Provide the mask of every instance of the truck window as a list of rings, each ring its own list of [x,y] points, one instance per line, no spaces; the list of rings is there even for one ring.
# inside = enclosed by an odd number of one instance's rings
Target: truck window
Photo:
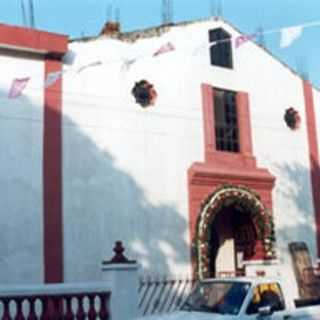
[[[212,282],[200,282],[190,295],[182,307],[181,310],[204,312],[223,314],[237,315],[239,312],[250,287],[250,283],[231,281],[216,281]]]
[[[246,311],[247,314],[254,314],[258,313],[259,308],[269,306],[271,307],[272,312],[280,311],[285,309],[285,305],[281,289],[278,283],[266,283],[264,284],[260,284],[256,286],[253,290],[253,294],[252,299]]]

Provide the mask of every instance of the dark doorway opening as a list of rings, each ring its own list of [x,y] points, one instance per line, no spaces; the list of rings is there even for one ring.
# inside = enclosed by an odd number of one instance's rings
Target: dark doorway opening
[[[210,277],[231,276],[242,274],[244,266],[243,262],[254,256],[255,252],[255,246],[257,239],[257,234],[250,212],[237,205],[223,208],[217,213],[210,226],[209,231],[209,271]]]

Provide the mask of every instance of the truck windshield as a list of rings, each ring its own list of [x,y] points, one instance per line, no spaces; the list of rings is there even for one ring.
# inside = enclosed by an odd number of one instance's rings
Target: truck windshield
[[[181,309],[185,311],[193,311],[214,313],[223,314],[237,315],[239,312],[250,287],[250,283],[226,281],[217,281],[213,282],[200,282],[192,292],[183,305]]]

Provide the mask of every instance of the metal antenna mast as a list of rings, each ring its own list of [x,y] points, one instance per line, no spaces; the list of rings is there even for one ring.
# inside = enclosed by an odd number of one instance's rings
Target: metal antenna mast
[[[113,7],[111,3],[109,3],[107,4],[106,17],[107,21],[111,21],[112,19],[112,15]]]
[[[308,62],[305,56],[301,56],[296,58],[297,71],[298,73],[303,79],[308,80],[309,78]]]
[[[172,1],[174,0],[162,0],[162,23],[165,25],[171,24],[173,21],[173,5]]]
[[[120,24],[121,15],[120,10],[120,8],[118,7],[116,7],[115,14],[115,22],[116,22]]]
[[[257,35],[256,41],[260,46],[265,47],[266,47],[265,39],[264,34],[264,28],[261,26],[259,26],[256,31]]]
[[[216,17],[216,5],[215,0],[210,0],[210,16],[212,17]]]
[[[223,15],[223,0],[218,0],[217,16],[218,17],[222,17]]]
[[[30,22],[30,26],[31,28],[35,28],[35,18],[34,9],[33,0],[29,0],[29,6]]]
[[[20,0],[21,8],[22,18],[23,26],[27,26],[28,22],[27,19],[26,10],[24,2],[24,0]]]

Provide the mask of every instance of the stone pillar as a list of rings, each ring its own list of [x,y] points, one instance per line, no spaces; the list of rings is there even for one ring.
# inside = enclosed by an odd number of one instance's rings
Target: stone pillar
[[[139,287],[138,271],[139,267],[136,261],[129,260],[123,255],[124,249],[121,242],[117,241],[113,250],[115,254],[111,260],[102,262],[103,280],[112,286],[110,309],[111,311],[111,320],[130,320],[138,316],[138,285]]]

